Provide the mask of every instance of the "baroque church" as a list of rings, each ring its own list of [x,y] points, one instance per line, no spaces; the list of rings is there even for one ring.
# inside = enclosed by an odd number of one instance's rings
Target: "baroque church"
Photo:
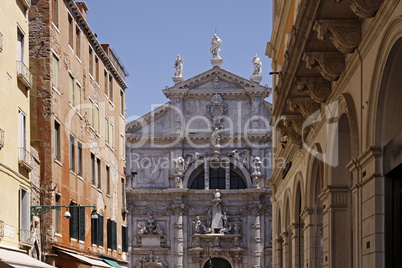
[[[266,179],[271,176],[271,130],[269,124],[272,106],[265,99],[270,95],[271,89],[261,85],[261,61],[256,54],[253,60],[253,72],[250,79],[243,78],[221,68],[223,61],[219,55],[221,40],[215,34],[211,42],[212,68],[189,79],[182,78],[183,60],[178,55],[175,64],[176,72],[173,78],[174,85],[163,90],[168,102],[134,121],[126,125],[127,179],[127,197],[130,261],[133,267],[235,267],[239,268],[260,267],[271,267],[272,247],[271,191],[266,185]]]

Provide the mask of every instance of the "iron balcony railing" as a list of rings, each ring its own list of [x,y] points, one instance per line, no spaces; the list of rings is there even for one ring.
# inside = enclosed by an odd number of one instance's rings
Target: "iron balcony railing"
[[[19,241],[24,244],[28,245],[32,245],[32,232],[30,230],[26,229],[24,229],[20,228],[19,237]]]
[[[17,61],[17,76],[18,78],[26,87],[31,88],[32,88],[32,82],[33,80],[31,72],[30,72],[28,67],[25,65],[23,61]]]
[[[19,164],[24,167],[29,171],[33,170],[32,169],[32,156],[30,152],[24,147],[19,147]]]

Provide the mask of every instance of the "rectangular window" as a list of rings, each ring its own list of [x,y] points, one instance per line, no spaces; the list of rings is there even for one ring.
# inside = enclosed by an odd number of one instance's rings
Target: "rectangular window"
[[[103,220],[103,216],[102,216],[98,214],[97,213],[98,217],[97,219],[91,219],[91,225],[92,243],[93,245],[97,245],[103,247],[103,225],[104,227]]]
[[[74,142],[75,144],[74,140],[75,140],[74,136],[70,135],[70,144],[69,142],[70,148],[70,170],[73,171],[75,170],[75,153]]]
[[[17,61],[25,62],[24,61],[24,34],[22,32],[18,27],[17,30]]]
[[[126,209],[126,204],[125,199],[126,201],[125,194],[125,182],[124,178],[121,178],[121,191],[122,205],[122,209],[126,210],[124,209]]]
[[[77,83],[76,86],[75,102],[75,106],[79,114],[81,114],[81,97],[82,99],[81,92],[81,87],[79,83]]]
[[[18,110],[18,125],[19,127],[18,132],[19,130],[18,139],[18,145],[21,149],[22,148],[26,149],[26,115],[20,110]],[[25,154],[24,150],[19,152]],[[24,158],[19,158],[22,159],[26,159]]]
[[[97,57],[95,57],[95,80],[98,84],[99,86],[99,58]]]
[[[95,126],[94,127],[97,133],[99,133],[100,123],[99,112],[99,108],[96,104],[95,106],[94,117],[94,122]]]
[[[94,185],[95,185],[95,156],[92,152],[91,154],[91,184]]]
[[[77,155],[78,163],[77,170],[77,174],[82,177],[83,175],[83,161],[82,150],[82,146],[81,142],[77,141]]]
[[[69,78],[69,104],[73,106],[74,106],[74,79],[70,73]]]
[[[110,142],[109,135],[109,121],[107,117],[105,117],[105,140],[106,144],[110,145],[109,144]]]
[[[115,148],[114,135],[114,126],[112,122],[109,122],[109,137],[110,141],[109,144],[113,149]]]
[[[59,26],[58,19],[58,0],[53,0],[52,3],[52,20],[55,26],[56,24],[57,28]]]
[[[94,127],[94,108],[95,106],[92,100],[90,99],[89,98],[90,102],[90,105],[89,118],[90,125],[93,129]]]
[[[110,194],[110,170],[109,166],[106,166],[106,186],[107,194]]]
[[[101,188],[101,162],[99,158],[97,158],[97,185],[100,190]]]
[[[105,69],[104,74],[104,93],[107,97],[108,95],[108,73]]]
[[[93,75],[93,51],[91,47],[89,47],[89,72],[92,77]]]
[[[68,18],[69,34],[69,43],[68,43],[71,48],[73,49],[73,46],[74,42],[73,44],[74,29],[74,25],[72,17],[69,15],[68,14]]]
[[[112,75],[109,75],[109,98],[113,103],[113,79]]]
[[[24,189],[22,188],[20,188],[20,204],[19,208],[20,214],[20,229],[25,230],[30,230],[30,193]]]
[[[62,211],[56,209],[55,212],[55,232],[61,234],[62,232]],[[61,195],[57,194],[55,196],[55,205],[57,206],[61,206]]]
[[[125,116],[125,107],[124,94],[123,90],[120,90],[120,114],[124,116]]]
[[[57,55],[53,54],[53,79],[52,77],[53,86],[55,89],[59,91],[59,59],[55,56]]]
[[[60,144],[61,146],[60,139],[60,125],[56,120],[55,123],[54,128],[55,142],[54,146],[55,150],[55,159],[59,160],[60,162],[61,156],[61,151]]]
[[[112,219],[108,219],[107,222],[107,243],[108,249],[115,250],[117,250],[117,239],[116,226],[116,222],[111,220]]]
[[[122,226],[122,251],[124,252],[128,252],[128,230],[126,226]]]
[[[75,31],[76,35],[76,54],[80,59],[81,55],[81,36],[79,27],[77,25],[76,29],[76,33]]]
[[[119,147],[120,153],[120,157],[123,159],[125,159],[125,141],[124,136],[121,132],[120,134],[120,149]]]
[[[78,207],[81,206],[72,201],[71,200],[70,205],[71,206],[75,206],[70,208],[71,217],[70,220],[70,238],[77,239],[81,241],[85,241],[85,208],[83,207]]]

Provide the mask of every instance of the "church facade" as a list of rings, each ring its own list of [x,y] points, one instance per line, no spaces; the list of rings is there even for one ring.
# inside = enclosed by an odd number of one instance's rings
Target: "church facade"
[[[175,85],[163,90],[168,102],[136,120],[127,124],[126,128],[127,176],[127,196],[130,260],[132,267],[211,267],[271,267],[271,192],[265,185],[265,179],[271,176],[270,162],[271,134],[269,123],[271,112],[271,105],[264,100],[270,93],[270,88],[259,84],[260,71],[251,77],[254,81],[240,77],[221,68],[222,60],[213,55],[212,69],[186,80],[182,76],[182,59],[178,56],[176,62]]]

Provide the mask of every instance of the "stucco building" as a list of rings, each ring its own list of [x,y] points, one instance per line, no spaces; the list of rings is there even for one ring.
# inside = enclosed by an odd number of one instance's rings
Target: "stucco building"
[[[260,72],[251,77],[254,81],[240,77],[221,68],[222,59],[216,58],[210,60],[214,68],[188,79],[182,78],[182,60],[179,55],[176,61],[175,85],[166,88],[162,91],[170,101],[126,125],[127,175],[127,191],[130,261],[132,267],[209,267],[209,261],[215,267],[270,267],[271,259],[271,218],[270,191],[265,185],[265,178],[271,176],[270,163],[271,132],[269,124],[271,105],[264,100],[270,93],[270,88],[260,85],[257,81],[261,81]]]
[[[401,186],[400,182],[402,157],[401,153],[402,121],[401,99],[402,29],[402,2],[393,0],[383,1],[323,1],[296,0],[292,1],[274,1],[273,31],[266,53],[273,60],[272,65],[274,73],[272,123],[277,131],[273,134],[274,152],[274,168],[272,178],[267,182],[272,190],[273,226],[273,257],[275,267],[401,267]],[[280,161],[286,163],[283,168],[275,165]]]
[[[30,69],[34,76],[31,92],[31,135],[34,140],[33,146],[39,153],[41,162],[40,177],[41,196],[40,206],[75,206],[71,208],[51,209],[38,208],[31,213],[40,217],[42,229],[42,254],[47,262],[58,267],[79,267],[95,265],[99,267],[110,267],[103,259],[123,266],[127,266],[127,232],[124,188],[125,180],[124,170],[125,166],[124,144],[125,120],[125,70],[108,44],[100,44],[86,21],[88,8],[84,2],[68,0],[41,0],[32,2],[30,10],[29,23],[30,34],[29,45]],[[70,220],[63,217],[67,209],[71,215]],[[96,207],[97,219],[93,219],[91,215]],[[76,206],[95,206],[82,208]]]
[[[51,267],[40,261],[40,228],[38,216],[31,219],[30,212],[30,205],[37,202],[38,193],[37,188],[39,180],[39,159],[37,151],[31,146],[30,119],[30,97],[32,85],[32,75],[29,69],[29,40],[28,13],[30,6],[30,1],[23,0],[19,1],[5,1],[0,10],[0,122],[0,182],[1,186],[0,193],[0,266],[13,265],[21,266],[34,265],[38,267]]]

